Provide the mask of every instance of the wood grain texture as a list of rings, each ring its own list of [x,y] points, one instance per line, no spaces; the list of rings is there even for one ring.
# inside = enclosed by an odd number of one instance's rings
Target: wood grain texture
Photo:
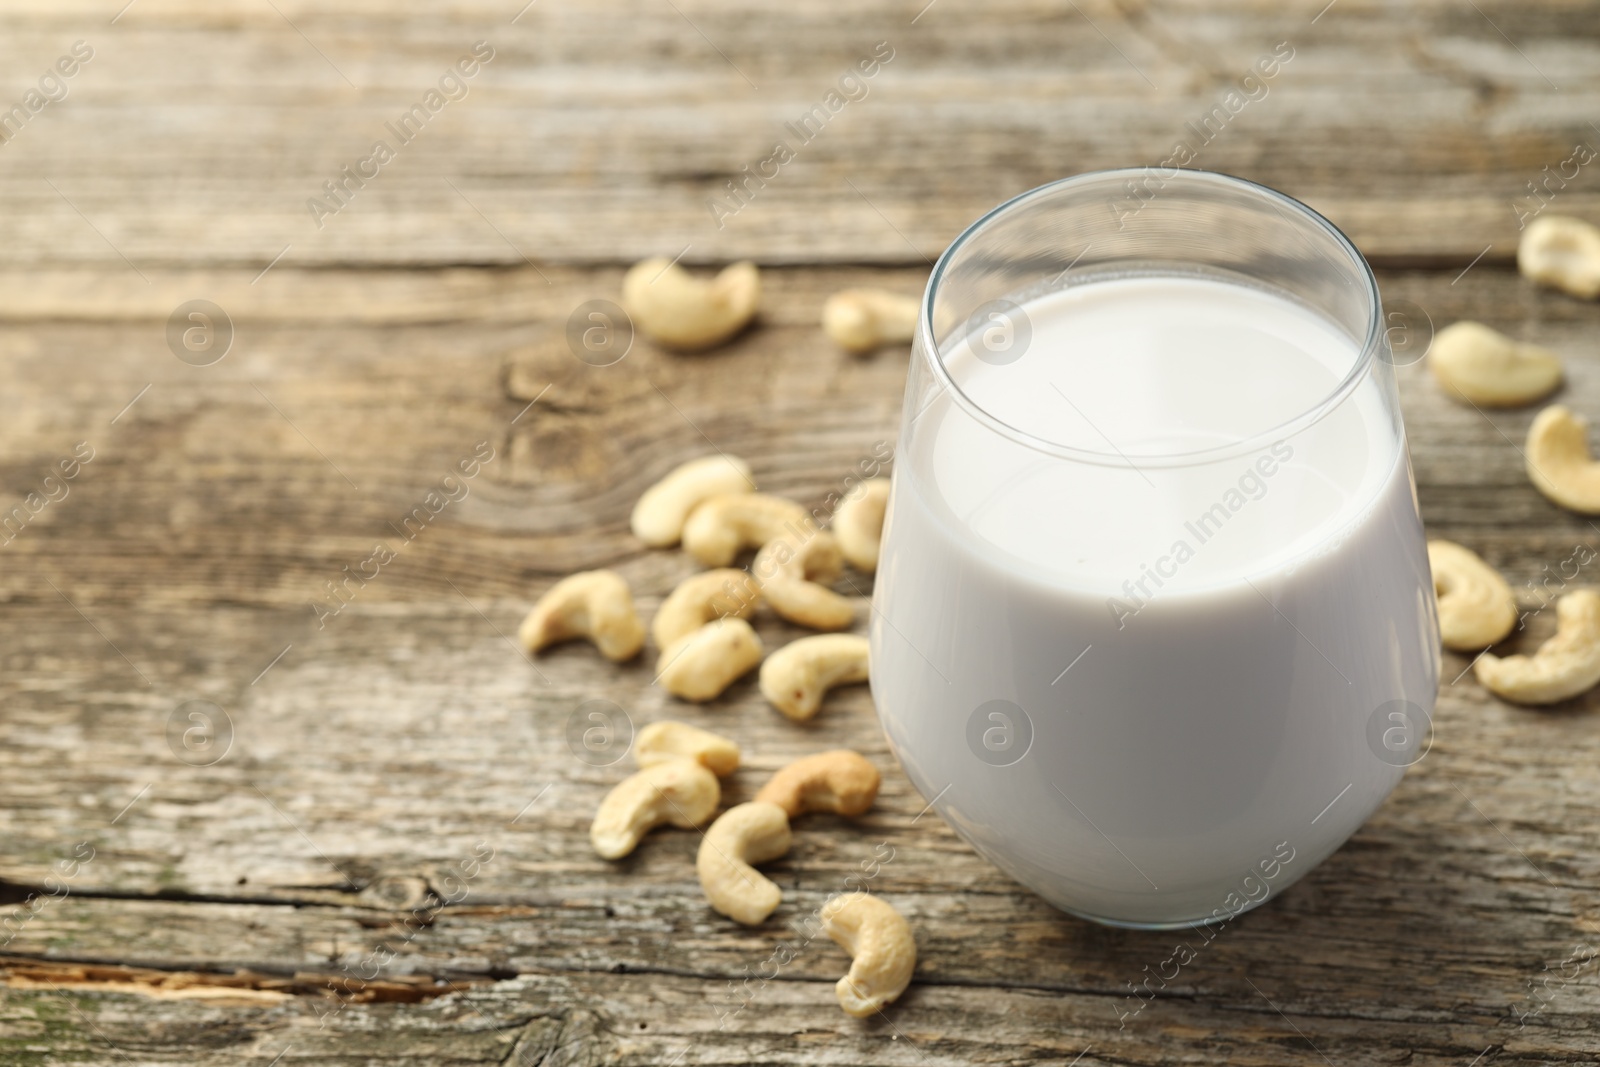
[[[652,685],[652,653],[618,668],[576,645],[527,661],[508,638],[543,588],[580,567],[618,568],[649,614],[692,564],[632,540],[626,517],[639,492],[678,461],[719,448],[748,458],[762,487],[816,505],[896,436],[906,354],[836,353],[816,324],[826,294],[856,284],[920,292],[932,258],[967,222],[1006,196],[1070,172],[1157,159],[1260,56],[1287,39],[1296,56],[1197,161],[1283,187],[1331,214],[1380,265],[1384,296],[1410,331],[1472,317],[1567,358],[1563,403],[1600,412],[1600,307],[1534,289],[1510,270],[1519,194],[1579,140],[1600,144],[1600,27],[1581,3],[1338,5],[884,2],[798,5],[476,2],[410,11],[376,3],[25,2],[0,10],[1,101],[15,100],[78,38],[96,55],[0,152],[0,521],[82,442],[94,451],[66,493],[0,537],[0,1064],[403,1064],[1549,1064],[1597,1059],[1600,695],[1535,712],[1498,702],[1448,653],[1432,750],[1348,845],[1285,893],[1213,937],[1104,930],[1059,914],[970,852],[898,772],[862,686],[838,691],[810,726],[784,720],[743,680],[706,708],[683,705]],[[747,800],[777,766],[822,747],[856,747],[885,772],[879,805],[859,822],[812,816],[770,872],[786,901],[764,928],[739,928],[706,908],[693,873],[695,834],[662,831],[620,864],[598,860],[586,840],[593,807],[630,765],[580,760],[568,733],[594,699],[613,702],[634,725],[675,717],[738,737],[747,757],[724,802]],[[1530,617],[1519,651],[1554,632],[1550,577],[1600,530],[1539,497],[1518,453],[1533,410],[1481,412],[1447,400],[1418,363],[1398,375],[1427,529],[1478,550],[1510,579]],[[568,349],[566,322],[585,300],[616,300],[625,263],[687,246],[689,263],[753,256],[767,268],[761,321],[722,350],[683,358],[641,341],[614,367],[588,367]],[[871,886],[908,915],[919,937],[918,979],[899,1004],[870,1021],[842,1016],[831,986],[849,963],[809,919],[829,894],[872,867]],[[317,230],[303,203],[480,38],[497,56],[346,208]],[[718,230],[704,200],[883,39],[896,57],[750,204]],[[236,330],[227,358],[203,368],[175,360],[165,334],[174,308],[196,298],[219,304]],[[421,532],[403,521],[480,442],[494,457]],[[190,700],[226,712],[225,750],[214,763],[181,745]],[[339,611],[327,590],[383,541],[396,556]],[[1557,192],[1552,209],[1600,217],[1599,161]],[[1181,941],[1196,955],[1148,1004],[1132,993]],[[802,632],[763,612],[756,625],[770,648]],[[871,579],[852,573],[837,587],[865,610]]]

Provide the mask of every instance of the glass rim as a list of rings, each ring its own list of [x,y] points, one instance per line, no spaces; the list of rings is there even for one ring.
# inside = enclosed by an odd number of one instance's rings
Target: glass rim
[[[945,273],[965,245],[999,218],[1023,207],[1028,202],[1070,187],[1106,179],[1148,174],[1169,169],[1147,166],[1090,171],[1053,181],[1026,191],[995,206],[966,227],[937,259],[925,290],[919,316],[924,355],[937,379],[968,413],[995,432],[1046,455],[1101,465],[1133,468],[1197,466],[1234,457],[1297,434],[1322,419],[1340,405],[1366,377],[1384,340],[1381,298],[1371,265],[1346,234],[1319,212],[1300,201],[1268,186],[1221,172],[1179,167],[1164,182],[1180,181],[1239,189],[1293,212],[1328,234],[1350,259],[1366,289],[1369,307],[1367,330],[1358,356],[1344,377],[1317,403],[1279,424],[1232,443],[1185,451],[1141,454],[1133,458],[1117,450],[1105,452],[1055,443],[1017,428],[990,413],[962,390],[948,371],[933,330],[933,306]]]

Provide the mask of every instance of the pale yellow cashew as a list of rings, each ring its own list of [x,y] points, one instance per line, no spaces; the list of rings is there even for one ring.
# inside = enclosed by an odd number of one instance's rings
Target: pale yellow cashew
[[[1429,366],[1447,392],[1477,405],[1493,407],[1513,407],[1531,403],[1550,393],[1561,384],[1563,373],[1562,362],[1556,354],[1540,346],[1517,342],[1478,322],[1462,321],[1448,326],[1435,337],[1428,353]]]
[[[1538,218],[1526,228],[1519,243],[1517,260],[1520,271],[1534,281],[1584,299],[1593,299],[1600,295],[1600,228],[1582,220],[1566,216],[1546,215]]]
[[[806,509],[793,501],[762,493],[717,495],[705,500],[691,511],[682,531],[683,547],[703,565],[710,567],[727,567],[744,549],[759,548],[771,540],[786,533],[799,535],[815,529],[815,524]]]
[[[705,767],[720,778],[730,775],[738,768],[741,754],[739,746],[732,740],[685,723],[667,720],[650,723],[640,731],[634,746],[634,758],[640,767],[646,768],[680,759],[690,759]]]
[[[1557,634],[1542,645],[1532,657],[1518,655],[1502,658],[1486,652],[1476,661],[1475,670],[1478,680],[1489,689],[1506,700],[1523,704],[1551,704],[1582,694],[1600,682],[1600,596],[1591,590],[1578,590],[1561,597],[1557,603]]]
[[[1474,651],[1497,643],[1510,633],[1517,620],[1516,604],[1510,587],[1500,574],[1469,549],[1445,540],[1431,540],[1427,546],[1437,601],[1442,643],[1447,648],[1458,651]]]
[[[852,956],[852,965],[847,975],[836,984],[836,995],[843,1010],[853,1017],[868,1017],[898,998],[908,986],[912,978],[916,961],[915,939],[908,923],[893,907],[880,899],[862,891],[833,897],[821,909],[821,921],[828,936]]]
[[[695,574],[681,582],[661,604],[652,622],[651,631],[658,648],[662,648],[715,619],[725,617],[749,618],[761,600],[761,592],[758,584],[748,571],[730,568],[720,568]]]
[[[846,497],[835,512],[831,527],[846,560],[860,571],[871,574],[876,570],[890,484],[888,478],[875,478],[862,483],[858,490]]]
[[[767,542],[756,556],[751,569],[761,586],[763,597],[775,613],[790,621],[813,629],[830,631],[848,628],[854,621],[854,609],[849,600],[826,586],[842,574],[843,558],[835,538],[827,532],[814,530],[798,534],[785,533]]]
[[[1588,421],[1561,405],[1554,405],[1540,412],[1531,425],[1527,436],[1525,452],[1528,473],[1535,487],[1554,503],[1583,514],[1600,514],[1600,465],[1591,456],[1587,440]]]
[[[829,338],[842,348],[854,354],[867,354],[885,345],[910,342],[914,336],[920,305],[917,298],[877,289],[858,288],[841,291],[830,296],[824,305],[822,325]]]
[[[715,774],[695,760],[679,758],[648,766],[623,780],[602,801],[591,827],[591,842],[596,852],[605,859],[618,859],[631,853],[649,831],[665,823],[683,829],[694,829],[711,817],[720,799],[720,787]]]
[[[770,803],[756,801],[738,805],[724,812],[706,831],[697,855],[697,873],[705,897],[715,911],[745,925],[758,925],[768,917],[781,901],[781,892],[775,884],[754,869],[753,864],[771,861],[788,853],[792,839],[787,815],[782,808]]]
[[[755,486],[748,463],[737,457],[713,454],[684,462],[644,492],[631,513],[631,531],[645,543],[653,547],[668,547],[679,543],[688,514],[699,504],[712,496],[753,492]]]
[[[665,258],[651,258],[637,264],[627,272],[623,282],[623,299],[634,325],[645,335],[667,347],[688,350],[708,348],[733,336],[751,321],[758,309],[761,293],[759,273],[753,262],[734,263],[709,280],[699,279]]]
[[[645,632],[636,612],[629,587],[621,576],[609,570],[597,570],[574,574],[558,582],[541,598],[519,626],[518,635],[522,647],[530,654],[556,643],[577,638],[588,638],[607,659],[620,662],[632,658],[642,646]]]
[[[852,750],[832,750],[796,760],[780,770],[757,793],[755,799],[777,805],[791,818],[811,812],[829,812],[851,817],[861,815],[872,806],[882,780],[876,768],[862,756]]]
[[[843,634],[826,634],[801,638],[784,646],[766,659],[762,665],[759,678],[761,692],[775,707],[791,719],[803,721],[815,716],[827,691],[835,686],[868,681],[868,641],[865,637]]]
[[[714,699],[736,680],[754,668],[762,659],[763,645],[759,636],[743,619],[730,617],[715,620],[680,638],[662,650],[658,662],[658,681],[669,692],[685,700],[703,702]]]

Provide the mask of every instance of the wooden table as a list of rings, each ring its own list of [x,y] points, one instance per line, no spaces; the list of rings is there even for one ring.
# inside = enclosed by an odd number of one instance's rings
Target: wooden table
[[[702,0],[467,0],[408,11],[371,0],[18,0],[0,11],[1,103],[25,108],[0,145],[0,510],[28,509],[0,547],[0,869],[5,897],[0,1062],[127,1064],[1025,1063],[1546,1064],[1598,1057],[1600,718],[1594,693],[1545,712],[1500,703],[1448,654],[1432,750],[1349,845],[1278,899],[1227,929],[1135,1016],[1131,991],[1184,937],[1103,929],[1063,916],[980,860],[933,815],[892,763],[863,687],[841,692],[811,728],[781,720],[746,680],[707,708],[683,706],[652,685],[651,656],[615,669],[579,645],[527,662],[507,638],[542,589],[576,568],[616,567],[651,611],[690,564],[631,539],[626,516],[639,492],[674,463],[717,447],[749,458],[764,488],[813,503],[897,429],[905,352],[857,360],[834,351],[816,325],[826,294],[859,283],[918,293],[935,256],[970,219],[1016,192],[1083,169],[1159,161],[1281,42],[1294,53],[1203,145],[1194,163],[1272,184],[1326,212],[1369,254],[1410,325],[1471,317],[1564,353],[1570,406],[1600,412],[1600,308],[1529,286],[1510,266],[1530,187],[1600,135],[1600,22],[1591,3],[1471,3],[864,0],[733,5]],[[878,807],[856,825],[814,817],[772,872],[787,900],[766,928],[740,929],[706,909],[692,872],[696,835],[663,832],[618,865],[594,857],[585,832],[596,802],[627,768],[580,762],[566,742],[574,710],[587,699],[614,701],[636,724],[671,715],[736,735],[748,755],[725,800],[745,800],[769,770],[820,746],[855,746],[887,772]],[[1418,363],[1399,371],[1422,507],[1429,531],[1479,550],[1537,607],[1533,587],[1600,534],[1532,489],[1517,451],[1533,411],[1483,413],[1445,401]],[[656,253],[703,265],[751,256],[768,269],[760,326],[707,356],[669,356],[642,342],[610,368],[579,363],[564,340],[574,307],[616,297],[626,264]],[[794,927],[883,844],[894,854],[872,884],[915,923],[921,954],[916,984],[885,1016],[858,1022],[839,1013],[832,987],[847,957]],[[167,320],[192,299],[220,306],[234,333],[221,361],[174,358]],[[804,143],[787,131],[882,42],[893,55]],[[1550,210],[1600,219],[1600,161],[1549,187]],[[477,447],[494,456],[426,525],[401,523]],[[706,204],[784,140],[794,156],[744,203]],[[362,567],[382,541],[394,554],[334,615],[327,585]],[[481,40],[493,56],[444,86],[436,111],[425,96]],[[1528,650],[1554,630],[1547,610],[1510,647]],[[762,617],[769,645],[798,631]],[[388,128],[423,106],[405,143]]]

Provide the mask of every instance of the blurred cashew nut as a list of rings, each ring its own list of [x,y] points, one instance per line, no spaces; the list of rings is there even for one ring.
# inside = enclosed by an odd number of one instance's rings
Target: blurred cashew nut
[[[1436,378],[1447,392],[1477,405],[1496,407],[1513,407],[1531,403],[1550,393],[1560,385],[1563,375],[1562,362],[1556,354],[1540,346],[1517,342],[1478,322],[1462,321],[1448,326],[1435,337],[1428,354],[1429,365]]]
[[[1445,540],[1431,540],[1427,547],[1437,601],[1442,642],[1446,648],[1458,651],[1473,651],[1493,645],[1510,633],[1517,620],[1516,603],[1509,585],[1499,573],[1469,549]]]
[[[1593,299],[1600,295],[1600,228],[1577,218],[1555,215],[1542,215],[1531,223],[1524,232],[1519,243],[1517,258],[1519,270],[1533,281],[1583,299]]]
[[[591,827],[591,842],[596,852],[605,859],[618,859],[631,853],[650,830],[667,823],[682,829],[696,828],[713,814],[720,799],[720,789],[716,775],[695,760],[679,758],[649,766],[624,779],[602,801]]]
[[[668,547],[679,542],[687,516],[698,504],[712,496],[753,492],[755,485],[748,464],[739,457],[719,455],[701,457],[681,464],[648,489],[638,500],[631,514],[631,531],[645,543],[653,547]]]
[[[843,558],[835,538],[825,531],[812,530],[801,534],[786,533],[766,542],[750,568],[760,583],[763,597],[775,613],[790,621],[813,629],[830,631],[848,628],[854,621],[854,609],[849,600],[826,586],[842,574]]]
[[[784,533],[802,534],[816,527],[808,511],[798,503],[764,493],[713,495],[691,510],[682,532],[683,547],[703,565],[710,567],[727,567],[745,549],[758,548]]]
[[[760,303],[761,287],[758,269],[750,262],[734,263],[709,280],[697,278],[673,262],[663,258],[651,258],[637,264],[627,272],[623,282],[623,299],[633,322],[641,332],[664,346],[685,350],[704,349],[729,339],[751,321]]]
[[[736,680],[754,668],[762,660],[763,644],[751,626],[741,618],[729,617],[715,620],[680,638],[662,650],[657,664],[658,680],[667,691],[685,700],[703,702],[714,699]]]
[[[871,574],[876,570],[890,484],[888,478],[875,478],[862,483],[858,490],[845,498],[836,511],[831,526],[845,559],[860,571]]]
[[[640,767],[646,768],[681,759],[688,759],[698,763],[720,778],[730,775],[738,768],[741,754],[739,746],[731,740],[711,732],[677,721],[666,720],[649,724],[640,731],[634,745],[634,757]]]
[[[782,647],[763,662],[759,676],[761,693],[783,714],[797,721],[807,720],[815,716],[827,691],[835,686],[868,681],[868,640],[862,636],[843,634],[826,634],[801,638]]]
[[[831,750],[796,760],[777,772],[757,793],[755,799],[777,805],[791,818],[814,812],[827,812],[853,817],[862,814],[872,806],[882,780],[876,768],[862,756],[852,750]]]
[[[621,576],[608,569],[576,573],[560,581],[542,596],[519,626],[518,637],[522,646],[530,655],[554,643],[581,637],[588,639],[609,659],[620,662],[632,658],[642,646],[645,632],[636,612],[629,587]]]
[[[869,353],[885,345],[910,342],[914,336],[920,304],[917,298],[878,289],[856,288],[838,292],[829,297],[823,308],[823,327],[829,338],[846,351],[860,355]]]
[[[652,622],[651,632],[658,648],[662,648],[715,619],[725,617],[749,618],[761,600],[761,589],[749,572],[732,568],[721,568],[695,574],[681,582],[661,604]]]
[[[1591,455],[1587,439],[1588,421],[1560,404],[1542,410],[1531,424],[1526,441],[1525,454],[1528,473],[1535,487],[1554,503],[1583,514],[1600,514],[1600,466]]]
[[[1511,702],[1537,705],[1554,703],[1580,695],[1600,683],[1600,594],[1584,588],[1562,596],[1557,603],[1557,634],[1543,644],[1533,656],[1518,655],[1502,658],[1486,652],[1476,661],[1475,672],[1479,681],[1494,693]]]
[[[836,995],[843,1010],[853,1017],[868,1017],[898,998],[908,986],[914,973],[916,958],[915,940],[909,924],[894,908],[879,898],[862,891],[833,897],[822,907],[821,920],[826,934],[854,958],[850,970],[836,985]]]
[[[788,852],[792,839],[787,815],[783,809],[771,803],[756,801],[738,805],[724,812],[706,831],[697,855],[697,873],[704,895],[714,910],[745,925],[758,925],[768,917],[781,901],[781,892],[775,884],[755,870],[753,865],[779,858]]]

